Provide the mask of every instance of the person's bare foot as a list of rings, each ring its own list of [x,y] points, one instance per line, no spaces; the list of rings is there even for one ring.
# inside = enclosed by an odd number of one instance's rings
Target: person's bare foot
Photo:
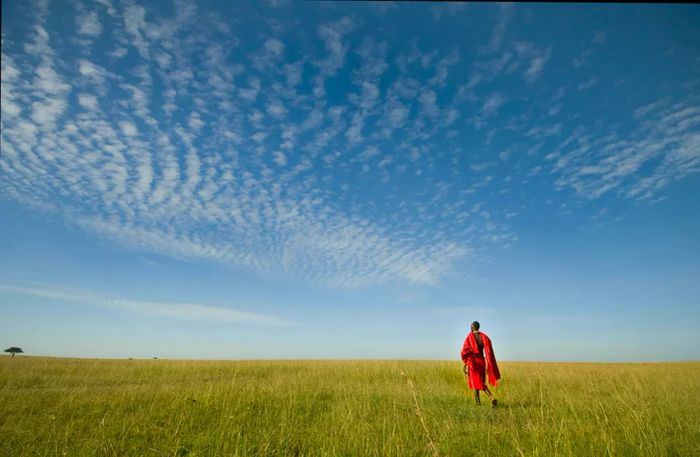
[[[497,401],[495,398],[491,400],[491,404],[492,408],[495,408],[497,405]]]

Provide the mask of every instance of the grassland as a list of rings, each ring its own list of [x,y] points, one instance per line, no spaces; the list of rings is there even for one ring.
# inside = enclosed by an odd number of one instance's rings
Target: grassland
[[[681,456],[700,455],[700,363],[618,364],[502,363],[504,378],[497,391],[499,408],[477,407],[466,392],[460,362],[424,361],[249,361],[86,360],[24,357],[0,357],[0,456],[78,456],[82,455],[135,456],[372,456],[376,455],[409,456],[554,456],[558,455],[593,456]]]

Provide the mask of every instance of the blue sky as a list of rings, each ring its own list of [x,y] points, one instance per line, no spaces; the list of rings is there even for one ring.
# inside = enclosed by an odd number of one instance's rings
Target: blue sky
[[[249,358],[457,358],[470,321],[477,319],[493,339],[498,357],[513,360],[683,360],[700,358],[700,211],[700,8],[692,5],[603,5],[262,2],[144,2],[96,1],[2,3],[2,152],[0,164],[0,344],[20,346],[29,354],[98,357]]]

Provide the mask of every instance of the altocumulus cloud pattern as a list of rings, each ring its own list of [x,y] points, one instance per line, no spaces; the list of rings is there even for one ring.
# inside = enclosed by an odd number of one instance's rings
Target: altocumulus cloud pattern
[[[493,6],[483,42],[450,42],[408,33],[398,20],[407,8],[361,6],[323,18],[291,8],[279,21],[266,16],[266,5],[234,3],[223,15],[212,6],[178,1],[167,5],[101,2],[38,3],[23,27],[2,27],[2,146],[0,193],[22,204],[58,215],[85,231],[132,248],[185,259],[214,261],[255,272],[334,287],[363,287],[397,281],[414,284],[438,284],[470,253],[487,246],[506,247],[518,240],[507,222],[532,204],[524,189],[536,184],[586,201],[607,198],[653,201],[667,184],[699,170],[698,96],[666,97],[636,106],[625,120],[626,131],[600,121],[595,114],[566,113],[577,99],[595,100],[595,89],[614,84],[595,74],[555,85],[545,75],[563,66],[585,69],[607,45],[606,31],[591,32],[580,52],[557,59],[557,45],[508,36],[514,15],[512,6]],[[433,10],[431,21],[466,13],[457,9]],[[367,23],[377,15],[384,27]],[[302,8],[324,8],[312,3]]]

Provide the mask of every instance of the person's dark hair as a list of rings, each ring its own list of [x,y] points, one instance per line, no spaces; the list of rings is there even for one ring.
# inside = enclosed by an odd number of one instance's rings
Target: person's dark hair
[[[477,321],[475,321],[471,324],[473,329],[478,331],[480,327],[480,323]]]

